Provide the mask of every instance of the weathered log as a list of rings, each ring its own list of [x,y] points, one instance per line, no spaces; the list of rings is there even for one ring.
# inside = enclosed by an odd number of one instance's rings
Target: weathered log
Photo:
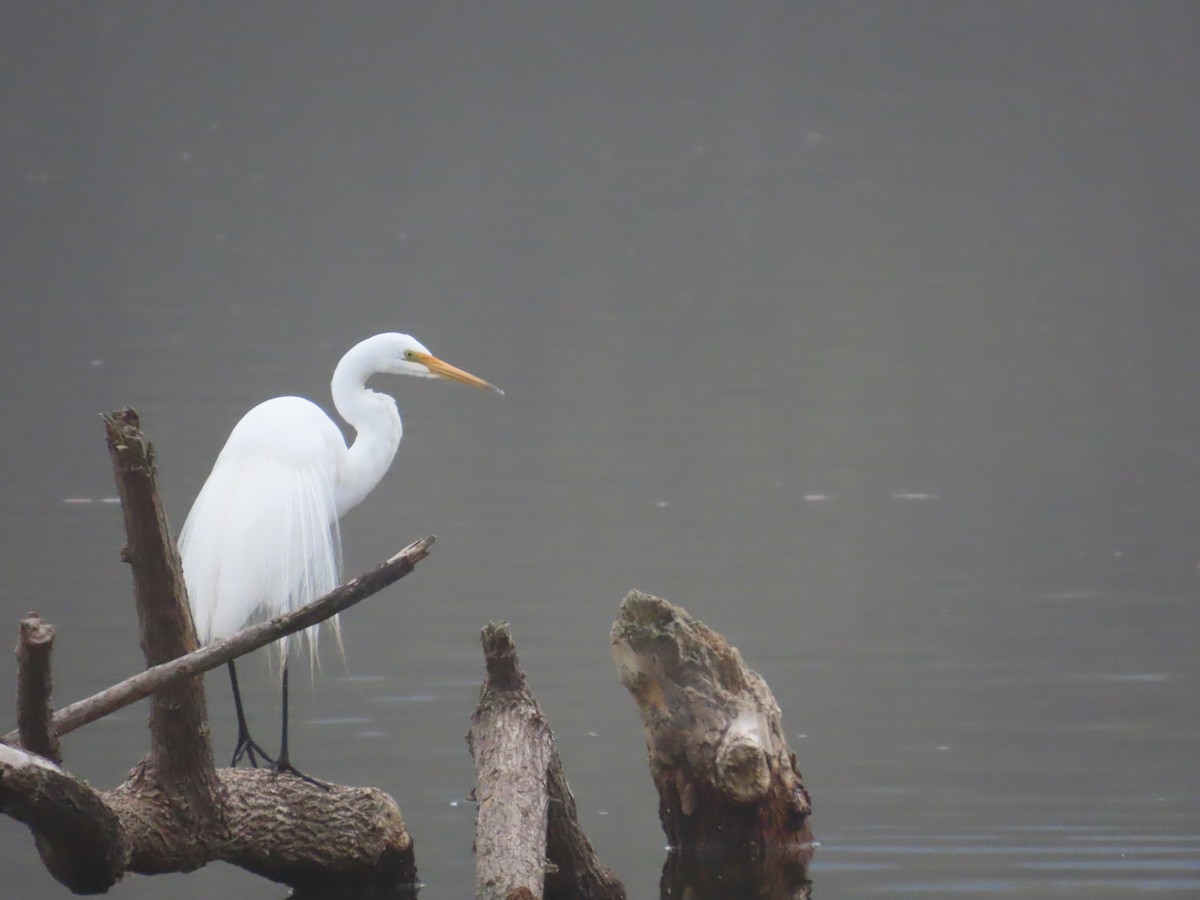
[[[18,670],[17,679],[17,713],[18,723],[17,736],[22,746],[55,763],[62,763],[56,731],[53,726],[51,671],[51,653],[55,636],[55,628],[32,611],[20,624],[17,651]]]
[[[746,666],[736,648],[681,608],[647,594],[633,592],[625,598],[611,635],[614,658],[623,684],[635,698],[643,721],[651,773],[659,794],[660,819],[671,848],[685,858],[728,856],[779,861],[811,853],[812,836],[808,823],[812,805],[785,737],[780,709],[763,678]]]
[[[51,762],[20,748],[0,744],[0,806],[6,814],[30,827],[43,862],[53,877],[79,895],[106,892],[126,872],[128,852],[119,818],[96,792]]]
[[[200,860],[175,820],[177,803],[155,779],[147,761],[138,765],[124,784],[112,791],[96,791],[60,768],[22,749],[0,745],[0,801],[9,815],[31,826],[45,865],[57,879],[77,893],[103,893],[126,873],[152,874],[190,870],[211,861],[226,861],[272,880],[309,887],[319,884],[382,886],[411,883],[416,879],[411,840],[394,799],[373,788],[319,787],[301,779],[254,769],[218,769],[217,774],[223,805],[220,830]]]
[[[53,733],[59,737],[146,697],[173,681],[203,673],[277,640],[321,622],[358,603],[412,572],[416,564],[428,556],[435,538],[430,536],[414,542],[374,569],[360,575],[307,605],[269,620],[251,625],[226,638],[216,641],[186,655],[147,669],[89,697],[62,708],[53,714]],[[22,741],[18,730],[4,736],[4,740],[34,749]]]
[[[529,692],[525,675],[519,666],[507,623],[488,623],[481,636],[486,661],[487,675],[467,739],[476,766],[476,897],[480,900],[507,900],[523,889],[533,898],[542,898],[545,874],[548,795],[545,783],[551,752],[551,730]]]
[[[625,900],[625,890],[613,873],[601,863],[579,825],[574,800],[553,741],[553,735],[520,667],[507,623],[490,623],[481,634],[488,674],[467,740],[476,762],[478,811],[476,829],[477,897],[511,899],[544,897],[554,900]]]

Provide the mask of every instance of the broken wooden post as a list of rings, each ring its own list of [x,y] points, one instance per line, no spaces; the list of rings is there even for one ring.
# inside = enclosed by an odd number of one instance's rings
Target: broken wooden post
[[[476,900],[505,900],[524,887],[532,897],[542,897],[545,873],[547,808],[546,775],[550,759],[551,730],[530,694],[506,625],[491,623],[481,632],[488,672],[467,739],[476,767]]]
[[[62,763],[56,731],[53,726],[53,714],[51,704],[51,653],[55,636],[55,629],[34,611],[20,621],[18,646],[16,652],[18,661],[17,692],[18,737],[22,746],[55,763]]]
[[[721,636],[668,601],[635,591],[625,598],[611,633],[613,653],[621,681],[637,701],[643,722],[651,773],[659,795],[660,819],[673,852],[685,860],[767,860],[772,868],[790,859],[806,860],[813,840],[807,821],[812,807],[784,733],[781,712],[767,684]],[[763,880],[773,881],[778,873],[763,872]]]
[[[488,673],[467,739],[476,765],[477,783],[474,793],[478,806],[476,829],[477,898],[508,900],[543,898],[559,900],[625,900],[624,887],[599,860],[578,823],[575,803],[554,746],[552,733],[520,667],[507,623],[488,623],[481,636]]]

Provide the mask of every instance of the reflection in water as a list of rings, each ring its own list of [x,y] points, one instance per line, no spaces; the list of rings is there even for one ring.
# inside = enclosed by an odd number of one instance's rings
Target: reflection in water
[[[743,900],[808,900],[812,895],[812,883],[808,878],[808,866],[813,854],[811,847],[793,851],[775,851],[743,858],[732,854],[708,853],[687,858],[676,852],[669,852],[663,868],[661,883],[661,897],[665,900]]]
[[[1091,896],[1083,892],[1098,888],[1110,892],[1200,892],[1200,836],[1166,832],[1128,833],[1113,829],[1083,826],[1044,828],[999,827],[956,834],[924,834],[898,829],[881,828],[859,833],[857,841],[823,840],[813,867],[818,882],[834,888],[850,873],[862,891],[915,895],[994,896],[1041,896],[1051,890],[1074,896]]]

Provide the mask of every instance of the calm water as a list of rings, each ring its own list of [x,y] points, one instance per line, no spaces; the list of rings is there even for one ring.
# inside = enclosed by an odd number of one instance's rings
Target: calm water
[[[0,414],[0,627],[35,608],[59,627],[54,688],[61,703],[95,692],[140,667],[120,523],[97,413],[131,403],[158,449],[161,481],[177,527],[238,415],[265,396],[296,392],[324,403],[334,362],[357,339],[380,330],[411,331],[444,357],[507,389],[503,398],[438,384],[389,382],[406,416],[406,438],[389,478],[344,522],[348,570],[357,573],[428,532],[440,540],[415,575],[344,617],[348,659],[326,658],[323,679],[294,687],[294,759],[315,776],[392,791],[416,837],[423,898],[465,898],[473,888],[471,766],[464,739],[482,675],[477,631],[489,618],[511,620],[525,668],[554,728],[588,834],[637,899],[656,897],[664,849],[636,711],[617,681],[606,639],[621,597],[635,587],[672,599],[728,636],[774,688],[815,803],[814,896],[1080,897],[1200,894],[1200,658],[1200,308],[1196,295],[1198,8],[1189,4],[695,4],[681,9],[546,4],[343,6],[24,5],[9,11],[0,41]],[[118,783],[145,748],[144,705],[95,724],[65,740],[67,766],[100,787]],[[281,889],[222,865],[187,876],[126,881],[115,898],[282,897]],[[6,896],[61,898],[22,827],[0,819],[0,863]],[[244,665],[259,737],[270,736],[277,715],[265,660]],[[232,749],[231,707],[222,676],[210,692],[218,756]]]

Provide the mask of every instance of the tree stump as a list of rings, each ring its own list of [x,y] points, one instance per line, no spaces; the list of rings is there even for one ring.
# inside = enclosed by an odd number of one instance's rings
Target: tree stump
[[[680,608],[651,595],[635,592],[626,597],[611,632],[612,649],[621,680],[636,700],[643,722],[651,773],[659,795],[660,819],[672,849],[684,858],[713,858],[720,855],[757,859],[809,853],[813,839],[808,825],[811,803],[785,736],[780,709],[764,679],[745,665],[739,653],[718,634]]]

